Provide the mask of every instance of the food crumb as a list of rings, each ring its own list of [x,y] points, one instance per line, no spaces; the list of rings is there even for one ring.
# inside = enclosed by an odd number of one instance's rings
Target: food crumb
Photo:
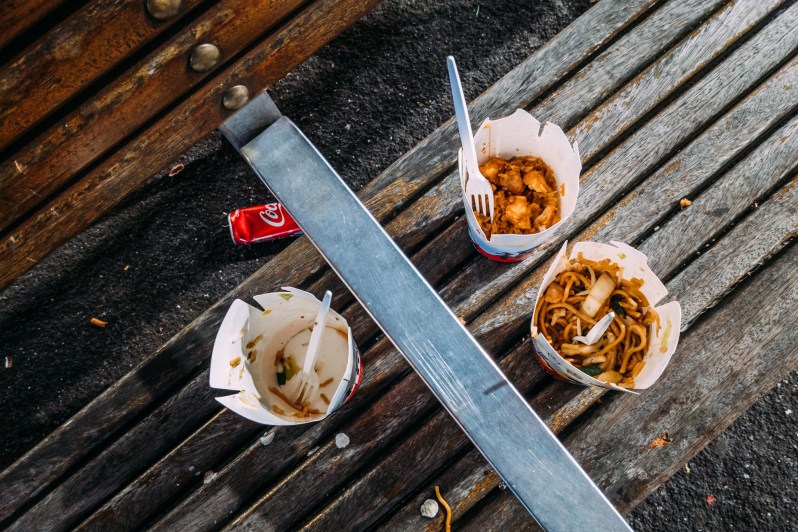
[[[218,475],[216,472],[210,471],[206,471],[204,475],[203,484],[207,484],[211,482],[216,479]]]
[[[178,174],[183,171],[184,167],[184,165],[180,163],[178,163],[171,168],[169,172],[169,177],[172,177]]]
[[[335,436],[335,443],[337,448],[342,449],[348,446],[350,442],[350,438],[344,433],[340,433]]]
[[[129,265],[125,265],[123,269],[124,271],[128,271],[130,267]]]
[[[426,499],[420,508],[420,512],[423,517],[429,518],[433,518],[437,515],[439,508],[437,501],[430,499]]]
[[[267,446],[271,444],[273,441],[275,436],[274,432],[268,432],[268,433],[264,435],[260,438],[260,442],[263,446]]]
[[[240,357],[236,357],[230,360],[230,366],[234,368],[238,366],[241,361],[241,357],[239,356]]]
[[[457,318],[459,322],[463,325],[466,325],[466,321],[462,316],[458,316]]]
[[[107,324],[108,323],[95,317],[90,318],[90,324],[96,327],[100,328],[104,328]]]
[[[683,209],[688,207],[692,205],[692,201],[686,198],[682,198],[679,203],[681,208]]]
[[[690,474],[691,473],[691,469],[689,465],[689,463],[686,463],[684,467],[686,474]]]
[[[709,505],[713,505],[715,501],[715,497],[714,494],[709,494],[707,498],[706,497],[706,501]]]
[[[24,173],[26,169],[26,165],[16,160],[14,162],[16,168],[19,173]]]
[[[5,359],[4,364],[6,369],[11,368],[13,365],[13,358],[10,356],[6,356]]]
[[[648,449],[652,449],[657,447],[661,447],[672,443],[672,441],[667,433],[662,433],[648,444]]]
[[[318,452],[319,447],[318,446],[313,448],[307,453],[307,456],[312,456],[317,450]]]

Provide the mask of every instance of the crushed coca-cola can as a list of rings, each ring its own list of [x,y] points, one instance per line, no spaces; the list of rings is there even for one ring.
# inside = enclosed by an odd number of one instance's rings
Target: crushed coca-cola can
[[[285,209],[282,204],[276,202],[263,205],[237,209],[228,215],[229,228],[233,242],[240,245],[274,240],[294,236],[301,235],[302,231]]]

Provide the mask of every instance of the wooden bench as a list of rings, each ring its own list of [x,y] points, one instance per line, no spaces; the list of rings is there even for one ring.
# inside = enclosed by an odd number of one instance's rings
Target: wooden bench
[[[467,237],[454,161],[458,141],[453,123],[447,122],[360,191],[361,198],[457,313],[622,512],[629,511],[798,364],[798,336],[791,310],[798,297],[798,249],[791,243],[798,232],[798,34],[798,4],[777,0],[625,0],[599,3],[471,104],[473,121],[505,115],[520,107],[562,126],[579,144],[584,166],[578,209],[555,238],[522,263],[498,265],[477,254]],[[452,507],[457,529],[520,529],[534,526],[529,516],[502,487],[497,477],[307,241],[300,238],[0,475],[0,524],[13,530],[75,528],[257,529],[441,529],[442,517],[423,519],[418,508],[438,484]],[[532,358],[528,328],[534,294],[551,257],[565,240],[627,241],[648,254],[649,263],[683,307],[683,331],[679,349],[661,381],[637,398],[554,382]],[[354,400],[324,421],[310,426],[264,429],[220,408],[208,383],[208,361],[216,330],[231,300],[292,285],[318,294],[329,287],[338,295],[333,305],[347,317],[363,352],[365,379]],[[649,449],[650,441],[667,432],[672,444]],[[351,443],[341,450],[334,442],[337,433],[346,433]],[[260,440],[267,432],[275,437],[267,447]],[[691,198],[693,205],[680,210],[680,199]]]
[[[83,5],[55,0],[7,1],[0,8],[0,52],[9,59],[0,68],[0,289],[8,284],[118,203],[215,128],[248,98],[267,88],[374,7],[379,0],[226,0],[211,2],[196,0],[93,0]]]

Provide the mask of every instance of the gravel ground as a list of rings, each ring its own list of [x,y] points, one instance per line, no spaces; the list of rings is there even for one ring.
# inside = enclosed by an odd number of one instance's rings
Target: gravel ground
[[[232,209],[268,201],[261,183],[249,172],[236,153],[214,132],[89,230],[80,234],[0,294],[0,359],[11,361],[11,367],[0,370],[0,468],[6,467],[287,245],[278,243],[236,248],[230,241],[224,215]],[[375,11],[291,73],[270,91],[282,111],[297,123],[354,189],[360,187],[452,115],[443,58],[451,53],[457,56],[467,99],[474,98],[591,6],[589,0],[498,1],[481,4],[474,1],[422,2],[406,0],[387,0]],[[798,501],[792,484],[798,476],[798,375],[792,374],[631,514],[631,522],[636,529],[797,529]],[[91,316],[109,322],[103,330],[87,325]],[[167,170],[179,162],[186,166],[177,176],[167,177]]]

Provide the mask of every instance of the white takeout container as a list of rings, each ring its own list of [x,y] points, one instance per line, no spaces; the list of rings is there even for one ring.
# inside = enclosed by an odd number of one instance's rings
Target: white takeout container
[[[579,188],[579,177],[582,167],[577,143],[570,144],[565,134],[559,126],[548,122],[541,128],[541,123],[525,110],[519,109],[512,115],[495,120],[485,119],[474,138],[479,166],[494,156],[506,159],[518,156],[534,156],[543,160],[554,171],[554,178],[560,191],[560,221],[542,232],[530,235],[494,234],[488,239],[477,221],[465,192],[467,176],[462,150],[458,152],[458,165],[466,216],[470,237],[481,254],[500,262],[516,262],[528,257],[532,250],[548,239],[551,234],[574,212]]]
[[[241,300],[235,300],[227,312],[215,339],[210,368],[210,387],[239,392],[216,399],[232,411],[252,421],[269,425],[293,425],[319,421],[346,402],[355,392],[362,377],[362,367],[359,353],[346,320],[331,308],[328,314],[316,365],[320,382],[333,378],[333,382],[321,389],[331,402],[327,406],[319,396],[309,406],[322,412],[306,419],[290,415],[296,411],[270,391],[269,387],[280,388],[277,382],[275,360],[279,351],[301,345],[308,340],[321,302],[310,293],[293,288],[283,288],[281,292],[254,295],[254,299],[261,308],[250,305]],[[301,346],[295,359],[301,369],[304,361],[304,351]],[[276,413],[271,406],[276,404],[285,414]]]
[[[580,252],[585,259],[596,261],[607,259],[619,265],[622,269],[621,277],[625,280],[636,278],[643,281],[640,291],[647,298],[650,305],[655,305],[667,295],[666,287],[648,266],[646,255],[625,243],[614,241],[609,244],[593,242],[579,242],[574,245],[569,258],[576,261]],[[681,319],[681,307],[677,300],[653,308],[660,317],[660,328],[651,323],[648,333],[650,340],[648,350],[643,358],[645,365],[635,379],[635,390],[647,389],[655,383],[663,373],[676,349],[680,335]],[[531,325],[531,334],[536,357],[543,367],[555,377],[572,383],[637,393],[613,384],[607,384],[592,377],[573,366],[557,353],[535,326],[537,316],[533,314]],[[567,241],[562,247],[542,281],[533,309],[537,309],[538,302],[555,277],[567,268],[566,249]]]

